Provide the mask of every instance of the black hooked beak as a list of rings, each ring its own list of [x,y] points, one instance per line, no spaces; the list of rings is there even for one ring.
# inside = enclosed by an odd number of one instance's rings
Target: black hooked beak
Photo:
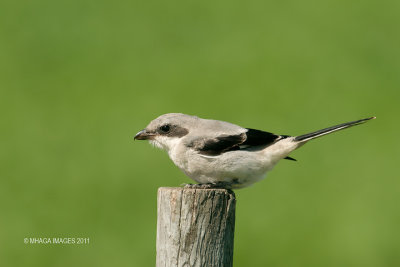
[[[153,139],[151,138],[155,135],[154,134],[147,132],[145,128],[144,130],[143,130],[139,132],[135,135],[134,140],[144,140]]]

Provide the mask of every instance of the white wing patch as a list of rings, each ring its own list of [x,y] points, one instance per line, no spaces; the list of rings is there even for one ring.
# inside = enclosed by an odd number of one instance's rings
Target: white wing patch
[[[199,154],[201,157],[209,159],[215,159],[219,157],[220,155],[213,156],[207,155]]]

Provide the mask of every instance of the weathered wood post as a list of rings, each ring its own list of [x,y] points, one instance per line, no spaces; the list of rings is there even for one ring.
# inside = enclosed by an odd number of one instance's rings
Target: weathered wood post
[[[235,208],[236,200],[233,192],[225,189],[202,189],[169,188],[161,187],[158,191],[157,248],[156,267],[178,267],[182,266],[209,267],[215,266],[224,267],[228,267],[232,266],[233,260],[233,249],[235,218]]]

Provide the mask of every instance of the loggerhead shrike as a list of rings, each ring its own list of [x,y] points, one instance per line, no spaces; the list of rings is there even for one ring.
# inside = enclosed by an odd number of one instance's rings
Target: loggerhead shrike
[[[281,159],[296,160],[288,156],[290,153],[312,139],[340,130],[354,126],[376,118],[372,117],[345,123],[302,135],[296,136],[280,135],[253,129],[245,128],[223,121],[204,119],[179,113],[170,113],[162,115],[154,120],[143,130],[136,134],[134,140],[149,140],[151,144],[167,151],[172,161],[188,176],[200,184],[196,185],[187,185],[188,187],[203,188],[219,188],[236,189],[248,186],[264,178],[267,172],[271,170]]]

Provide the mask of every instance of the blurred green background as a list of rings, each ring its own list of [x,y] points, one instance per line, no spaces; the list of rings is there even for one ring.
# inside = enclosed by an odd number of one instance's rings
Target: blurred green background
[[[133,142],[133,136],[155,117],[168,112],[179,112],[232,122],[244,126],[282,134],[297,135],[336,124],[375,115],[377,120],[312,142],[292,154],[298,161],[281,161],[266,179],[249,188],[236,191],[237,209],[234,261],[236,266],[400,266],[400,184],[398,172],[399,149],[400,21],[400,1],[375,1],[103,1],[77,0],[61,1],[20,1],[2,0],[0,4],[0,146],[0,266],[155,266],[156,192],[160,186],[177,186],[191,181],[171,163],[165,152],[153,148],[145,142]],[[90,237],[90,245],[30,245],[23,242],[24,237]]]

